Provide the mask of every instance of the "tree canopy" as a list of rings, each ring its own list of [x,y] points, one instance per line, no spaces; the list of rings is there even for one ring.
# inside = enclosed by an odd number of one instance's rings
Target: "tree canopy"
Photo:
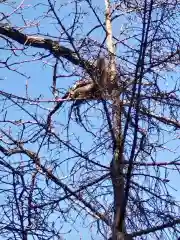
[[[179,1],[162,0],[124,1],[112,0],[96,1],[92,0],[32,1],[25,0],[13,2],[4,0],[0,2],[0,69],[0,102],[0,225],[0,238],[29,240],[34,239],[46,240],[51,239],[74,239],[145,240],[153,239],[176,240],[180,236],[179,187],[180,160],[179,156],[180,102],[179,60],[180,56],[180,34],[179,25],[180,5]],[[100,59],[106,62],[104,68],[97,65]],[[86,91],[82,97],[82,90],[85,86]]]

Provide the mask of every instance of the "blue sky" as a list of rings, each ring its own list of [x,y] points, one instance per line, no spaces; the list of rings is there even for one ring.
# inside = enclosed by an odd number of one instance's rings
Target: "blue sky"
[[[45,62],[39,61],[34,61],[30,63],[29,62],[20,64],[21,61],[28,60],[32,57],[24,56],[19,52],[20,56],[16,58],[12,58],[12,62],[20,62],[13,66],[26,75],[27,77],[22,76],[12,71],[8,71],[5,68],[0,70],[1,85],[0,89],[20,96],[25,96],[26,94],[25,89],[26,81],[28,81],[28,96],[32,98],[37,98],[41,94],[44,99],[53,99],[50,86],[52,85],[52,80],[54,60],[51,56]],[[50,20],[47,13],[47,18],[43,18],[46,7],[42,7],[39,5],[40,1],[25,1],[23,4],[37,6],[33,8],[30,6],[25,10],[23,10],[23,15],[26,22],[30,22],[34,20],[40,23],[40,33],[47,34],[59,37],[59,33],[54,24],[55,20]],[[179,145],[179,139],[172,142],[167,142],[166,147],[171,149],[171,152],[165,150],[157,153],[157,159],[164,162],[171,161],[177,156]],[[79,28],[77,37],[79,33],[79,38],[83,37],[82,33],[86,34],[96,23],[94,21],[94,17],[92,13],[91,14],[86,4],[82,5],[82,10],[88,13],[86,17],[82,21],[84,24],[83,29]],[[170,185],[171,185],[176,187],[177,191],[169,189],[178,200],[180,197],[180,190],[177,183],[180,179],[179,174],[172,172],[169,173]],[[75,136],[79,135],[82,139],[86,139],[86,143],[83,144],[84,151],[89,149],[89,144],[93,139],[80,128],[76,126],[76,129],[73,129]],[[68,27],[72,22],[71,14],[73,10],[68,5],[59,13],[64,20],[65,26]],[[87,240],[91,237],[88,230],[83,229],[81,233],[74,230],[68,235],[67,240],[72,239],[72,236],[77,239],[83,238]],[[59,88],[66,89],[78,78],[72,77],[71,79],[67,78],[59,78],[57,83]],[[20,15],[14,14],[9,19],[13,26],[23,27],[24,25],[23,20]],[[19,118],[26,119],[26,114],[22,115],[18,109],[15,109],[10,112],[14,120]],[[173,73],[169,73],[169,77],[167,74],[166,82],[160,84],[169,90],[171,82],[170,75],[172,74],[174,78],[178,77]],[[67,111],[62,114],[62,113],[57,116],[56,120],[62,122],[62,123],[67,122],[68,113]],[[90,36],[97,40],[102,39],[103,31],[99,29]],[[0,10],[7,13],[13,12],[8,6],[2,5]],[[120,24],[115,24],[113,29],[118,36],[121,26]],[[37,30],[32,28],[27,28],[23,32],[35,34]],[[3,51],[1,54],[1,58],[5,59],[11,53],[7,51]],[[29,48],[28,53],[35,53],[40,51],[34,48]],[[165,134],[168,141],[172,136],[173,139],[174,132],[171,137],[169,133]],[[66,150],[61,156],[63,159],[68,154]],[[66,174],[67,169],[65,164],[62,164],[62,169],[64,166],[64,171]],[[105,164],[110,164],[103,158],[100,160]],[[94,122],[98,126],[100,123],[100,118]],[[35,107],[29,107],[30,111],[35,111]],[[3,40],[0,38],[0,46],[3,46]],[[61,68],[58,71],[59,74],[64,74]],[[99,1],[103,11],[103,1]],[[36,143],[32,146],[32,150],[36,148]],[[69,226],[66,226],[64,231],[69,230]],[[79,231],[81,228],[81,223],[79,219]],[[63,130],[59,126],[58,129],[63,132]],[[50,109],[53,104],[48,104]],[[16,5],[20,4],[20,1],[17,1]],[[61,1],[60,4],[64,2],[66,1]],[[100,15],[102,20],[103,15]],[[43,114],[41,111],[38,113]],[[121,23],[122,25],[123,19]]]
[[[1,68],[0,76],[1,80],[1,90],[17,95],[22,96],[22,97],[26,96],[26,83],[28,80],[28,96],[31,98],[37,98],[40,94],[45,99],[53,99],[50,86],[52,85],[52,80],[54,61],[52,57],[49,58],[47,64],[47,58],[43,63],[40,61],[36,61],[24,63],[21,64],[21,61],[25,61],[31,59],[31,57],[25,56],[19,52],[19,57],[13,59],[11,62],[16,62],[16,64],[11,67],[19,70],[18,71],[26,75],[27,77],[22,76],[6,69]],[[53,35],[58,37],[58,34],[53,24],[55,21],[48,19],[43,19],[43,17],[38,17],[44,14],[44,8],[41,8],[39,5],[33,9],[30,5],[26,10],[23,10],[23,15],[26,22],[31,22],[34,18],[36,22],[40,21],[40,29],[41,33]],[[61,233],[67,232],[71,229],[71,233],[66,237],[66,234],[64,238],[68,240],[73,238],[76,239],[90,239],[90,235],[88,231],[82,228],[82,221],[78,219],[76,226],[65,223]],[[74,81],[79,78],[64,78],[58,80],[57,85],[59,88],[66,89],[71,86]],[[20,112],[18,108],[15,108],[9,112],[9,117],[14,120],[21,119],[26,120],[24,119],[30,118],[25,114]],[[20,15],[13,14],[9,19],[13,26],[23,27],[24,25],[23,21]],[[1,11],[5,13],[11,13],[12,9],[7,6],[1,4]],[[1,54],[1,59],[5,60],[10,55],[10,51],[3,51],[3,54]],[[60,117],[62,122],[67,121],[67,111],[66,114],[61,114],[57,117]],[[31,1],[25,1],[24,4],[27,5],[31,4],[34,6],[40,3],[40,1],[33,1],[33,5]],[[65,16],[69,14],[71,10],[65,7],[61,13]],[[30,34],[35,33],[37,29],[30,28],[30,31],[28,28],[23,31]],[[29,48],[28,53],[34,53],[41,51],[37,49]],[[30,144],[30,149],[35,150],[38,146],[35,144]],[[67,25],[72,23],[71,18],[67,18],[65,21]],[[66,175],[67,170],[67,166],[62,164],[61,168],[65,167],[63,171]],[[80,133],[82,138],[83,131],[78,129],[73,132]],[[87,30],[90,29],[91,23],[86,21]],[[35,111],[35,108],[30,106],[30,112]],[[16,1],[16,7],[20,4],[21,1]],[[0,45],[3,45],[3,41],[4,40],[0,39]],[[67,152],[62,154],[62,158],[66,156]],[[49,104],[48,108],[52,108],[53,104]],[[62,70],[59,70],[58,73],[63,74]],[[99,30],[96,34],[97,35],[100,34]],[[16,158],[11,159],[15,161],[16,161]],[[54,217],[57,216],[55,213]]]

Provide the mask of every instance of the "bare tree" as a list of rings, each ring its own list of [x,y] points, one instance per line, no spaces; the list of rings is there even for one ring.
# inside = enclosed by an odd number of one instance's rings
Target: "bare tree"
[[[179,151],[179,130],[180,126],[179,107],[180,103],[179,80],[179,44],[180,40],[179,21],[180,6],[179,1],[148,0],[140,1],[91,1],[87,0],[57,1],[51,0],[29,3],[24,0],[19,3],[1,0],[0,29],[0,40],[1,54],[0,58],[1,76],[0,98],[1,102],[0,129],[0,235],[2,239],[68,239],[72,238],[87,239],[131,240],[136,239],[178,239],[180,219],[178,192],[179,168],[180,164]]]

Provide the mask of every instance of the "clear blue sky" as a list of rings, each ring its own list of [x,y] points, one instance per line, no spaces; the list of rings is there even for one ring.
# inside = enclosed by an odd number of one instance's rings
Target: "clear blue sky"
[[[55,61],[49,58],[49,62],[36,61],[24,64],[18,64],[14,66],[29,77],[28,82],[28,91],[29,97],[34,98],[39,97],[40,93],[45,99],[49,99],[53,98],[50,87],[52,83],[53,68],[51,66]],[[0,77],[2,79],[0,89],[20,96],[25,96],[25,88],[26,78],[12,71],[8,71],[7,69],[1,69],[0,73]],[[48,34],[59,37],[58,33],[53,24],[55,20],[50,21],[50,19],[43,19],[44,12],[44,8],[39,5],[35,8],[29,7],[23,11],[24,19],[28,22],[35,20],[40,22],[40,33]],[[179,139],[167,143],[166,146],[171,149],[171,152],[166,150],[157,153],[157,159],[164,162],[173,160],[179,151]],[[171,172],[167,178],[171,180],[169,184],[176,188],[178,191],[170,190],[177,199],[180,199],[180,189],[177,184],[180,179],[179,174]],[[87,5],[82,6],[83,11],[87,10],[90,15],[83,20],[84,24],[83,33],[87,32],[95,25],[94,18],[88,9]],[[70,240],[73,236],[76,240],[81,238],[87,240],[91,237],[88,231],[84,229],[79,233],[72,229],[72,233],[67,236],[66,240]],[[73,129],[73,132],[85,139],[83,147],[85,151],[89,149],[89,143],[92,139],[77,127],[77,129]],[[72,83],[78,78],[63,78],[58,80],[58,86],[61,88],[66,88],[72,85]],[[23,27],[24,24],[20,15],[13,14],[9,20],[13,26]],[[61,10],[61,19],[66,16],[65,20],[67,28],[72,22],[72,18],[67,15],[73,11],[68,7]],[[19,118],[26,119],[26,116],[19,115],[19,111],[17,109],[10,113],[14,120]],[[103,31],[98,29],[94,34],[93,38],[97,40],[102,39]],[[13,60],[20,62],[24,60],[28,60],[31,59],[27,56],[20,55],[19,57]],[[5,13],[13,11],[9,7],[5,7],[5,5],[1,5],[1,11]],[[59,114],[57,120],[62,122],[67,120],[67,115]],[[40,1],[29,1],[24,2],[25,5],[31,4],[34,6],[40,3]],[[25,29],[25,32],[36,34],[36,28]],[[10,53],[1,50],[1,59],[7,57]],[[121,25],[117,24],[113,26],[116,33],[120,32]],[[35,53],[40,50],[34,48],[29,48],[30,53]],[[170,73],[167,77],[167,82],[171,82]],[[168,132],[166,136],[168,142],[171,137]],[[70,229],[70,226],[66,226],[62,232]],[[102,9],[104,8],[103,1],[99,1]],[[63,152],[61,157],[66,157],[67,152]],[[3,40],[0,38],[0,46],[3,45]],[[169,85],[164,84],[165,88],[170,89]],[[100,124],[96,119],[95,123],[96,125]],[[59,74],[63,74],[63,72],[59,70]],[[64,172],[67,171],[64,164]],[[67,1],[60,1],[60,4]],[[49,104],[49,109],[53,105]],[[81,28],[78,33],[81,34]],[[21,2],[17,1],[17,5]],[[174,73],[173,77],[177,77]],[[30,146],[33,150],[34,146]],[[107,164],[104,160],[103,164]],[[97,240],[101,238],[100,237],[95,239]],[[97,2],[96,0],[91,2]],[[80,225],[79,230],[81,229]],[[79,224],[81,224],[79,220]]]

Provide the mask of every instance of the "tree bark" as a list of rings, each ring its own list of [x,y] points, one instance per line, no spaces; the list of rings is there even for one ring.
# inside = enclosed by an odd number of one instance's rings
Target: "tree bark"
[[[113,42],[112,26],[111,21],[111,17],[110,2],[109,0],[105,0],[106,12],[105,16],[106,18],[107,45],[109,52],[109,83],[111,87],[110,89],[110,93],[112,97],[112,104],[113,120],[112,118],[113,124],[113,130],[115,142],[114,143],[113,154],[113,158],[110,165],[110,173],[113,187],[114,195],[114,216],[112,230],[112,240],[125,240],[132,239],[130,236],[126,235],[125,221],[120,219],[121,215],[122,207],[124,200],[124,185],[123,168],[124,168],[123,164],[124,160],[123,155],[123,151],[124,145],[122,141],[122,135],[121,126],[122,122],[121,115],[122,103],[120,99],[121,95],[120,88],[119,90],[118,83],[119,79],[117,77],[117,73],[115,61],[115,54]]]

